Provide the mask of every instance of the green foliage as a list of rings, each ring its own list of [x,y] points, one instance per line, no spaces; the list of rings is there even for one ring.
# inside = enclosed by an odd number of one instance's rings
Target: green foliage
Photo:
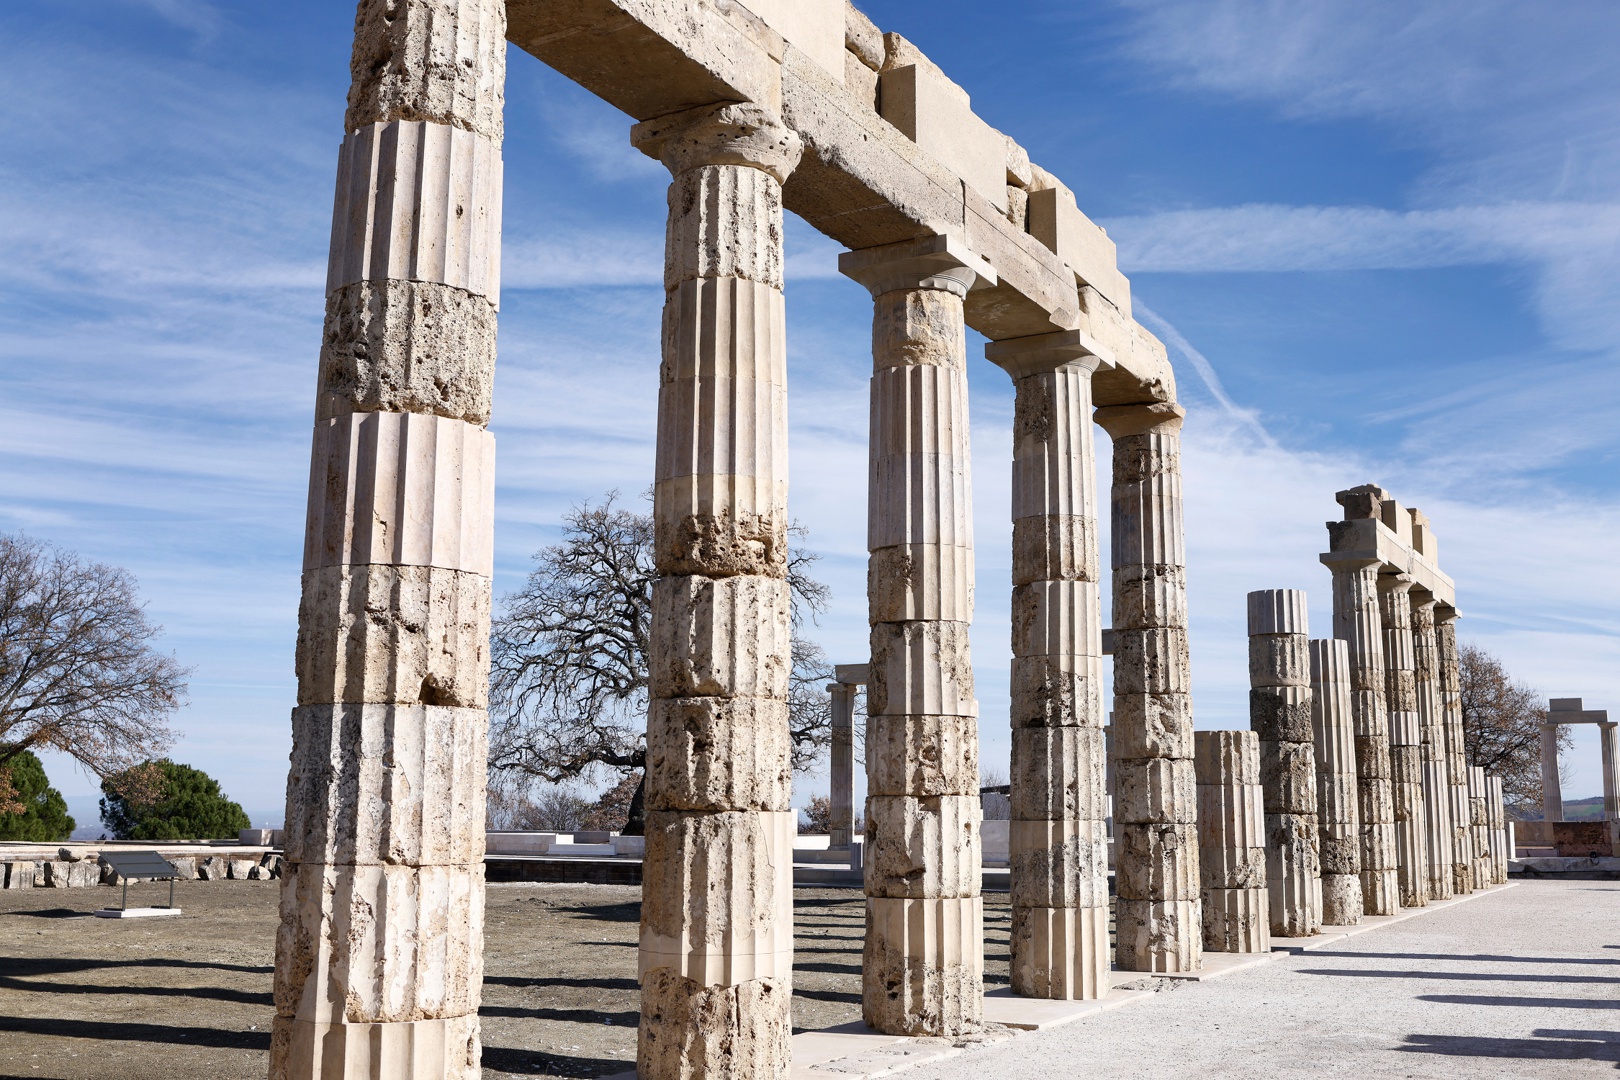
[[[107,779],[102,785],[101,817],[116,839],[156,841],[235,838],[239,831],[250,827],[251,821],[240,805],[226,798],[216,781],[198,769],[165,760],[151,763],[161,774],[160,793],[154,802],[134,802],[119,793],[125,786],[120,783],[122,774]]]
[[[9,798],[5,801],[23,806],[21,813],[0,813],[0,841],[53,842],[66,840],[75,829],[75,821],[67,812],[67,806],[61,793],[49,785],[43,765],[35,755],[27,751],[21,751],[0,766],[0,787],[10,787]]]

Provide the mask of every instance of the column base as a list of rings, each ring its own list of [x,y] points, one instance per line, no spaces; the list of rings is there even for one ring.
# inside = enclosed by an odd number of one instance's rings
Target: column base
[[[1359,874],[1363,896],[1363,914],[1373,916],[1395,915],[1400,911],[1400,894],[1397,871],[1393,869],[1381,870],[1364,870]]]
[[[1010,984],[1015,995],[1054,1000],[1091,1000],[1103,997],[1108,992],[1110,964],[1108,934],[1109,909],[1105,906],[1077,908],[1016,907],[1012,912]]]
[[[481,1045],[477,1015],[392,1023],[332,1023],[305,1021],[277,1016],[273,1024],[269,1080],[476,1080],[481,1074]]]
[[[781,979],[758,979],[734,985],[705,986],[664,967],[642,975],[642,1004],[636,1071],[639,1080],[688,1080],[693,1077],[747,1077],[762,1080],[787,1080],[791,1070],[791,989]]]
[[[1202,896],[1203,946],[1206,951],[1230,953],[1265,953],[1271,949],[1270,904],[1268,892],[1263,888],[1240,889],[1205,889]]]
[[[1359,924],[1365,913],[1361,878],[1354,874],[1324,874],[1321,880],[1322,890],[1322,921],[1324,925],[1337,926],[1350,926]]]
[[[1116,902],[1116,964],[1120,969],[1153,973],[1191,973],[1201,968],[1203,934],[1201,904],[1198,900],[1149,901],[1118,898]]]
[[[867,929],[863,958],[863,1019],[870,1028],[892,1035],[951,1037],[975,1031],[982,1022],[983,970],[983,910],[980,896],[949,899],[868,898],[867,903]]]

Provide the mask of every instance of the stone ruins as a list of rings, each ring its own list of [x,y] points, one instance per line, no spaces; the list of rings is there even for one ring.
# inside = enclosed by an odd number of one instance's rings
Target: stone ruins
[[[640,1077],[788,1077],[792,980],[792,811],[786,698],[789,650],[783,212],[788,209],[846,248],[839,267],[873,296],[869,511],[871,655],[868,670],[841,672],[836,686],[867,690],[865,1020],[886,1033],[957,1037],[979,1026],[984,993],[977,709],[968,640],[974,597],[965,328],[980,332],[1015,386],[1011,858],[1013,988],[1021,996],[1100,998],[1110,971],[1195,972],[1207,947],[1263,950],[1267,934],[1313,934],[1327,910],[1351,919],[1355,885],[1373,914],[1477,884],[1490,834],[1489,798],[1462,766],[1451,582],[1438,572],[1426,523],[1373,487],[1340,493],[1346,520],[1330,527],[1336,649],[1308,641],[1302,596],[1278,592],[1254,611],[1254,734],[1195,744],[1190,700],[1179,436],[1183,414],[1163,347],[1135,321],[1111,240],[1078,209],[1072,191],[973,113],[968,94],[900,34],[883,33],[845,0],[360,0],[338,177],[313,442],[271,1058],[272,1077],[462,1077],[478,1075],[494,447],[490,418],[499,292],[504,81],[508,41],[627,113],[626,137],[671,173],[653,513],[657,569],[651,651],[638,1073]],[[1093,421],[1109,435],[1117,943],[1110,956],[1103,636]],[[847,844],[852,810],[846,785],[836,827]],[[1200,835],[1200,800],[1223,817]],[[840,734],[834,761],[848,771],[849,735]]]

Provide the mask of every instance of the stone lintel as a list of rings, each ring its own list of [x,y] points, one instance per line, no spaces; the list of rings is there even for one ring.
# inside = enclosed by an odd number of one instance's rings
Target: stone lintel
[[[1364,517],[1346,521],[1326,523],[1330,541],[1330,551],[1320,556],[1320,561],[1331,570],[1358,565],[1379,564],[1390,572],[1410,576],[1413,587],[1432,595],[1436,602],[1436,619],[1456,618],[1454,581],[1434,563],[1405,543],[1379,519]]]
[[[841,664],[835,666],[835,680],[838,684],[851,685],[865,685],[869,680],[869,664],[853,664],[845,665]]]

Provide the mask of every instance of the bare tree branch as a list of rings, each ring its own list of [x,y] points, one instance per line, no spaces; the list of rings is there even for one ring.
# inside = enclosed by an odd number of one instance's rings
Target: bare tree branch
[[[1498,658],[1473,644],[1460,644],[1458,651],[1465,749],[1469,766],[1480,766],[1503,781],[1504,801],[1522,812],[1539,814],[1542,803],[1540,727],[1546,715],[1545,702],[1536,691],[1514,681]],[[1567,729],[1560,729],[1560,746],[1574,745]]]

